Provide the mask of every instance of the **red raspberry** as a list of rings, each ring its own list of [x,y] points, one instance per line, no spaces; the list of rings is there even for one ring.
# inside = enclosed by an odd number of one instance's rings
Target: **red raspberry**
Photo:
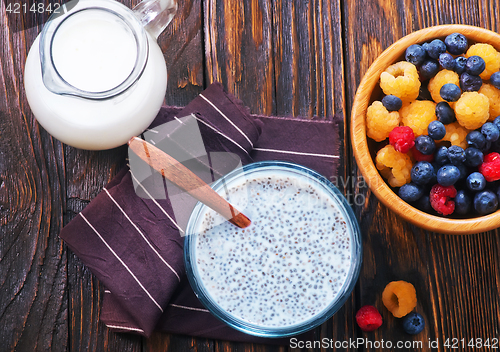
[[[425,155],[420,152],[415,148],[412,148],[411,151],[413,156],[416,161],[422,161],[433,162],[434,160],[434,153],[433,153],[429,155]]]
[[[455,208],[455,202],[451,199],[456,196],[457,192],[453,185],[445,187],[439,184],[435,184],[432,188],[430,192],[430,202],[433,209],[439,213],[443,215],[448,215],[452,214]]]
[[[495,181],[500,180],[500,153],[493,152],[484,156],[483,163],[479,167],[479,172],[485,177],[486,181],[491,182]]]
[[[358,325],[363,331],[368,332],[373,331],[380,327],[383,322],[382,317],[377,309],[373,306],[369,305],[365,305],[359,309],[356,315],[356,320]]]
[[[402,153],[406,153],[415,145],[414,141],[415,137],[414,133],[411,127],[405,126],[398,126],[393,129],[389,134],[389,141],[392,146],[398,151]]]

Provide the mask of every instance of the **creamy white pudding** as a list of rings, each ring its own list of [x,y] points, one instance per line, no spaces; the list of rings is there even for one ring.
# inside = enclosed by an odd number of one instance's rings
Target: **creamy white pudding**
[[[345,292],[346,281],[352,273],[351,268],[355,263],[352,229],[330,193],[318,182],[286,170],[280,170],[252,172],[247,178],[238,178],[227,183],[219,193],[251,219],[252,223],[247,229],[241,229],[222,219],[220,215],[206,207],[198,217],[198,222],[195,226],[196,239],[193,243],[191,265],[209,299],[236,319],[259,326],[274,328],[291,326],[308,321],[328,310]]]

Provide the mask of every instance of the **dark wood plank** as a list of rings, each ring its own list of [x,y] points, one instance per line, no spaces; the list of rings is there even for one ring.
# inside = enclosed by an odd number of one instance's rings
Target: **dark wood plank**
[[[344,88],[343,79],[344,75],[340,2],[333,0],[318,0],[307,2],[277,0],[273,2],[273,43],[276,89],[276,115],[283,115],[304,116],[308,117],[315,116],[325,117],[344,113]]]
[[[165,333],[154,333],[150,338],[145,340],[144,347],[144,351],[157,352],[177,351],[210,352],[214,350],[214,341],[207,339],[196,338],[188,336],[164,334]]]
[[[270,2],[259,0],[230,1],[204,0],[204,23],[206,75],[207,85],[217,80],[230,92],[243,101],[246,106],[250,107],[252,113],[265,114],[271,114],[275,111],[274,102],[274,73],[272,43],[272,11]]]
[[[168,79],[166,97],[166,104],[173,106],[185,106],[201,92],[206,86],[204,81],[203,48],[203,25],[202,0],[187,0],[178,2],[179,7],[176,15],[170,24],[162,34],[158,37],[158,43],[163,51],[167,66],[168,74]]]
[[[375,304],[383,314],[384,326],[372,334],[361,334],[371,340],[423,341],[423,348],[409,348],[410,351],[431,350],[428,345],[428,339],[440,341],[439,348],[434,350],[444,351],[443,343],[446,338],[490,338],[498,336],[499,295],[498,232],[466,236],[451,236],[426,232],[406,223],[380,204],[362,183],[355,190],[367,200],[364,204],[356,207],[364,237],[364,262],[357,290],[360,297],[360,304]],[[368,67],[381,52],[396,40],[411,32],[428,26],[450,23],[462,23],[480,26],[496,30],[497,24],[489,10],[498,8],[498,1],[485,2],[463,1],[436,2],[432,1],[399,1],[393,2],[373,1],[361,3],[344,1],[344,14],[346,33],[346,92],[348,107],[352,104],[356,88]],[[398,319],[394,318],[382,305],[381,294],[385,284],[393,280],[405,280],[413,283],[417,290],[418,303],[416,310],[424,316],[427,326],[424,332],[414,337],[405,334]],[[353,176],[360,176],[354,165],[352,172]],[[466,346],[460,350],[469,351],[474,349]],[[383,349],[368,348],[367,351]],[[348,153],[345,158],[353,158]]]
[[[62,223],[62,211],[65,199],[64,169],[61,144],[48,138],[46,134],[36,123],[27,104],[23,86],[24,64],[27,52],[34,38],[33,31],[23,31],[21,16],[8,16],[3,2],[0,7],[0,117],[0,279],[2,289],[0,300],[0,340],[4,351],[22,351],[49,350],[56,346],[62,350],[66,349],[68,336],[66,288],[66,253],[57,235]]]

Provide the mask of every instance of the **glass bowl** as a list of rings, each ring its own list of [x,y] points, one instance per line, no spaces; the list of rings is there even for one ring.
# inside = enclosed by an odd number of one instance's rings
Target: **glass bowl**
[[[202,203],[196,205],[188,222],[184,247],[184,258],[188,279],[197,297],[212,314],[233,328],[249,334],[264,337],[284,337],[302,333],[323,323],[339,310],[350,295],[358,279],[362,257],[361,237],[358,223],[350,206],[338,189],[327,179],[311,169],[287,162],[269,161],[250,164],[235,170],[215,182],[212,188],[224,197],[253,221],[248,229],[240,229],[226,221]],[[274,216],[263,214],[270,209],[278,213]],[[292,210],[293,205],[304,215],[294,214]],[[301,226],[307,224],[307,229],[291,228],[297,224]],[[307,219],[307,210],[318,217]],[[227,192],[238,188],[236,196]],[[266,184],[264,178],[272,184],[264,191]]]

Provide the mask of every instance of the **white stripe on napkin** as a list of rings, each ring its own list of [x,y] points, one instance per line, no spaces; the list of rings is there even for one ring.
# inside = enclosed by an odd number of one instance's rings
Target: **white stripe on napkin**
[[[242,147],[242,146],[232,139],[215,128],[204,121],[200,119],[194,114],[193,115],[197,120],[201,122],[205,125],[210,128],[217,133],[221,135],[230,141],[237,146],[242,150],[248,155],[249,154],[247,150]]]
[[[129,221],[139,233],[145,241],[153,251],[163,262],[176,276],[177,277],[179,282],[180,282],[180,277],[176,271],[173,268],[157,251],[154,247],[140,230],[137,226],[130,218],[127,214],[120,206],[105,187],[103,189],[107,194],[109,197],[120,210],[123,214]]]
[[[183,235],[185,233],[182,229],[167,212],[163,207],[161,207],[159,203],[156,200],[138,180],[129,168],[131,175],[135,181],[144,191],[148,196],[158,207],[169,219],[178,229]],[[128,165],[130,169],[130,165],[128,163]]]
[[[160,310],[163,314],[163,310],[161,307],[152,296],[130,269],[109,245],[104,239],[101,235],[91,224],[81,212],[79,214],[84,220],[87,224],[96,234],[105,245],[111,252],[119,261],[125,268],[139,285],[148,296]]]
[[[226,116],[221,110],[202,94],[199,94],[199,96],[205,100],[207,102],[222,116],[236,129],[242,134],[249,143],[253,149],[253,144],[249,138],[239,127],[235,125],[233,121]]]
[[[123,326],[111,325],[106,324],[106,325],[108,328],[117,329],[127,330],[131,331],[135,331],[139,332],[144,333],[144,330],[137,328]]]
[[[300,152],[290,151],[271,149],[259,148],[255,148],[252,150],[267,152],[271,152],[289,154],[299,155],[310,156],[322,157],[329,158],[340,158],[340,156],[334,155],[322,154],[312,153]]]

